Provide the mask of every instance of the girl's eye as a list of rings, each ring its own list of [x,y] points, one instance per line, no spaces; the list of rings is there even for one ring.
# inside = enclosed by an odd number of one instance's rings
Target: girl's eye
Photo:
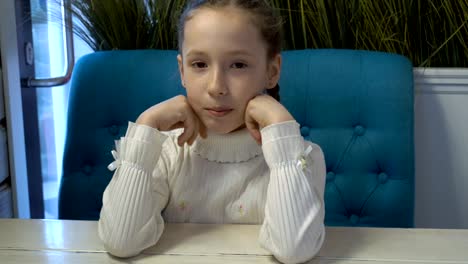
[[[242,69],[247,67],[247,64],[241,62],[237,62],[232,64],[232,68],[238,69]]]
[[[203,62],[196,62],[192,63],[192,66],[195,68],[206,68],[207,66],[207,64]]]

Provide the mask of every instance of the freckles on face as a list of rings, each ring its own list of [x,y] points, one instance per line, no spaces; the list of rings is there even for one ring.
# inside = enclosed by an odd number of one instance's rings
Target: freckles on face
[[[244,116],[247,102],[265,89],[267,78],[267,69],[266,46],[257,27],[251,22],[251,18],[245,11],[230,7],[213,9],[205,8],[194,11],[191,18],[185,23],[184,40],[182,47],[181,71],[189,102],[196,113],[209,130],[219,133],[228,133],[244,125]]]

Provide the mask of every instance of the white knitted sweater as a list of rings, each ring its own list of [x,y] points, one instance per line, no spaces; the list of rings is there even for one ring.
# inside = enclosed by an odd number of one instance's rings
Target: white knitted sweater
[[[176,138],[182,131],[161,132],[146,126],[130,123],[126,134],[117,144],[117,159],[113,164],[117,169],[103,196],[103,204],[99,221],[99,235],[108,251],[112,254],[121,257],[135,256],[144,249],[157,243],[163,231],[165,222],[261,224],[259,243],[283,263],[295,263],[307,261],[317,253],[324,241],[324,206],[325,164],[323,154],[319,146],[303,140],[295,120],[267,126],[261,130],[262,146],[257,144],[245,128],[225,135],[209,134],[206,139],[198,138],[192,146],[178,147]]]

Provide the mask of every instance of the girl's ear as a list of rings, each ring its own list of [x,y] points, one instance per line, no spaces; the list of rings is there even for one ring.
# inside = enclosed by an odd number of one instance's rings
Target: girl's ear
[[[281,67],[282,59],[281,54],[278,53],[273,59],[269,60],[268,71],[267,75],[268,77],[266,88],[271,89],[275,87],[279,80],[281,71]]]
[[[184,69],[183,71],[183,62],[181,54],[178,54],[177,57],[179,71],[181,79],[181,83],[184,88],[185,88]]]

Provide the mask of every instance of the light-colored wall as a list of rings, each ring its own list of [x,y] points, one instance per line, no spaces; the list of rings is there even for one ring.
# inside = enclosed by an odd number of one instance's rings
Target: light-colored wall
[[[415,222],[417,227],[438,228],[468,228],[468,70],[415,70],[415,127],[416,199]]]

